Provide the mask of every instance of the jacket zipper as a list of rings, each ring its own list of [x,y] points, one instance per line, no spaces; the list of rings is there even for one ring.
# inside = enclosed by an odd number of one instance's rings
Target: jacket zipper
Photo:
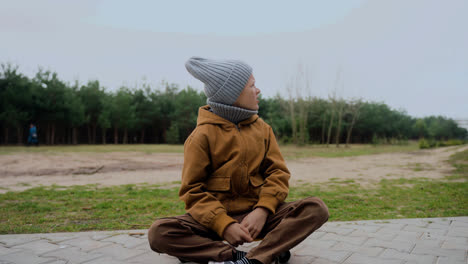
[[[239,179],[240,186],[236,189],[241,193],[243,193],[247,191],[248,190],[243,190],[242,186],[243,187],[247,186],[241,183],[243,183],[243,179],[246,179],[248,184],[248,177],[245,176],[249,174],[247,172],[248,170],[246,164],[246,154],[245,143],[241,134],[241,130],[239,125],[237,124],[235,124],[236,127],[239,133],[241,143],[242,153],[241,166],[244,172],[242,176],[242,179]]]

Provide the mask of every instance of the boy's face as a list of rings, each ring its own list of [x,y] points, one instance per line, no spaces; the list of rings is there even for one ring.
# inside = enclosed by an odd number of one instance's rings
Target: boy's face
[[[251,110],[257,110],[259,109],[258,102],[259,104],[258,97],[259,92],[260,94],[260,89],[258,89],[255,85],[255,78],[251,75],[246,85],[234,104],[232,105],[239,107]]]

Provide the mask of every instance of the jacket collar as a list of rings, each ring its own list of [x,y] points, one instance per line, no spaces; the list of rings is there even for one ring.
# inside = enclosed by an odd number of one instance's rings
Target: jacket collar
[[[234,127],[236,124],[210,111],[211,107],[208,105],[206,105],[199,108],[197,122],[197,126],[205,124],[214,124],[224,126]],[[248,125],[255,122],[259,117],[256,113],[250,117],[238,123],[238,126],[241,126]]]

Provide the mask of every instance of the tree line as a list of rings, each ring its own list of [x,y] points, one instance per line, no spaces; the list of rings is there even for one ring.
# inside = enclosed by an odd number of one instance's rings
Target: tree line
[[[158,143],[181,144],[195,127],[199,107],[206,103],[206,96],[189,86],[183,89],[174,83],[162,82],[157,88],[145,83],[135,87],[122,86],[114,91],[107,90],[96,80],[89,81],[85,84],[67,83],[59,79],[57,73],[39,69],[34,78],[29,78],[18,71],[18,66],[3,63],[0,76],[0,144],[25,144],[30,123],[34,123],[37,127],[40,144],[138,144]],[[387,104],[360,100],[346,100],[334,97],[326,99],[311,97],[292,97],[286,99],[278,95],[270,98],[260,98],[260,105],[259,115],[272,126],[278,139],[282,142],[299,144],[300,145],[313,143],[328,144],[373,143],[377,141],[387,143],[403,140],[425,138],[438,140],[459,139],[467,139],[468,131],[459,127],[453,119],[437,116],[431,116],[423,118],[413,118],[404,111],[391,109]]]

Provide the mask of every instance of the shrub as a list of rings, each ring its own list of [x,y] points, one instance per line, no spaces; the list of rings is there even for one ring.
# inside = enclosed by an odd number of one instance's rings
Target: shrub
[[[429,143],[423,138],[422,137],[419,141],[419,148],[421,149],[425,149],[430,148]]]
[[[386,139],[384,138],[379,138],[375,133],[372,138],[371,144],[375,146],[380,145],[384,143]]]
[[[432,138],[430,138],[429,140],[428,138],[428,143],[430,148],[439,147],[439,142],[436,140]]]
[[[438,141],[434,139],[431,139],[427,140],[423,138],[422,137],[419,141],[419,148],[422,149],[438,147],[453,146],[467,144],[465,143],[468,143],[463,140],[453,139],[445,141]]]
[[[450,140],[446,140],[448,141],[441,142],[441,147],[443,143],[444,146],[451,146],[462,145],[466,143],[465,141],[457,139],[452,139]]]
[[[179,136],[179,126],[176,124],[171,124],[167,132],[166,139],[167,143],[170,144],[178,144],[180,143]]]

